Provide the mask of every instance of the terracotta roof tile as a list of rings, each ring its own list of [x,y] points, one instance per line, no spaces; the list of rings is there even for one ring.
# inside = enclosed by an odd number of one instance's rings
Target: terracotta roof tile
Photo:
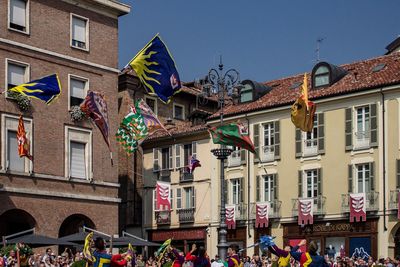
[[[194,133],[195,133],[207,130],[208,127],[205,124],[192,126],[192,124],[190,121],[186,121],[174,120],[174,125],[165,125],[166,121],[166,118],[163,118],[159,117],[160,120],[165,126],[171,135],[175,137],[179,135]],[[161,138],[168,137],[168,133],[164,130],[160,130],[155,132],[148,136],[145,142]]]

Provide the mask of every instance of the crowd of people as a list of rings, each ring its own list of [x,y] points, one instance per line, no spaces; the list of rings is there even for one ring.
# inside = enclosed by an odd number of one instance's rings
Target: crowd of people
[[[98,238],[95,242],[95,249],[93,253],[94,260],[91,262],[86,258],[82,252],[73,253],[71,249],[67,248],[57,256],[51,248],[47,248],[44,253],[30,253],[30,255],[21,255],[18,261],[17,256],[16,249],[11,249],[4,255],[0,255],[0,267],[18,267],[18,263],[23,267],[83,267],[87,266],[96,267],[370,267],[374,266],[391,267],[400,267],[400,259],[382,258],[376,260],[369,256],[357,257],[357,255],[348,256],[342,255],[333,256],[329,254],[322,256],[318,253],[319,249],[317,243],[311,242],[307,245],[307,253],[298,251],[298,247],[306,245],[306,240],[300,241],[299,246],[293,247],[287,246],[282,249],[272,243],[261,246],[263,253],[262,255],[254,254],[252,257],[238,254],[238,246],[232,245],[228,248],[227,257],[224,262],[217,254],[213,257],[209,257],[204,247],[193,244],[191,250],[185,254],[172,246],[168,246],[161,255],[150,256],[147,260],[142,254],[131,254],[128,252],[112,255],[106,251],[104,241]]]

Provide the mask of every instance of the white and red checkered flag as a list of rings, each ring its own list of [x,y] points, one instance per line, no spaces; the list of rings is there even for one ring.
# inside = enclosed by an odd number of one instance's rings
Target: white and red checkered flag
[[[313,217],[314,203],[314,199],[312,198],[299,198],[298,201],[298,225],[302,225],[313,224]]]
[[[355,194],[350,194],[349,202],[350,210],[350,222],[355,222],[366,221],[366,198],[365,193],[353,193]]]
[[[235,205],[225,206],[226,216],[226,220],[225,218],[226,224],[228,229],[236,229],[235,211]]]
[[[268,227],[269,223],[269,217],[270,203],[268,202],[259,202],[261,203],[256,203],[256,220],[255,227],[258,228]]]
[[[159,180],[156,185],[156,210],[171,210],[170,193],[170,184],[165,182],[160,182]]]

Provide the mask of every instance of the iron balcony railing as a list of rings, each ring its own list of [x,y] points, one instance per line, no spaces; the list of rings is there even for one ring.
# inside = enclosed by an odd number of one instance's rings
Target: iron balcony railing
[[[155,211],[155,216],[157,225],[169,225],[171,222],[171,211],[169,210],[162,210],[158,211]]]
[[[309,199],[313,199],[314,203],[313,210],[313,214],[318,216],[326,214],[325,209],[326,197],[321,195]],[[292,199],[292,216],[294,217],[298,216],[298,206],[299,198],[295,198],[297,199]]]
[[[398,204],[399,200],[398,198],[398,194],[400,190],[398,189],[394,190],[392,190],[390,191],[389,208],[391,210],[397,210],[398,208]]]
[[[193,180],[193,174],[188,171],[190,170],[186,167],[180,169],[180,182],[192,182]]]
[[[264,203],[266,202],[270,204],[270,208],[268,214],[269,218],[273,219],[274,218],[280,218],[281,216],[281,207],[282,201],[277,200],[274,200],[270,201],[266,201],[262,203]],[[251,206],[250,211],[251,209],[250,215],[250,219],[256,219],[256,206],[257,202],[253,202],[252,204],[251,202]]]
[[[315,139],[310,139],[304,140],[303,155],[306,156],[314,155],[318,154],[318,139],[314,138]]]
[[[241,220],[247,220],[247,204],[243,203],[239,203],[241,204],[228,204],[225,206],[235,206],[235,219],[236,221]],[[219,207],[220,209],[220,206]]]
[[[234,150],[228,158],[228,165],[229,167],[240,166],[241,164],[241,150]]]
[[[190,223],[194,222],[194,220],[195,208],[185,208],[181,209],[178,209],[177,211],[179,218],[179,222],[182,223]]]
[[[354,142],[355,148],[366,148],[370,146],[370,131],[357,131],[359,132],[355,132],[355,144]]]
[[[366,198],[366,211],[378,211],[379,207],[379,192],[371,191],[366,193],[365,192]],[[346,194],[342,194],[342,213],[345,213],[350,212],[349,202],[350,198],[350,194],[348,193]]]
[[[261,156],[261,160],[264,162],[273,161],[275,158],[275,146],[273,145],[266,145],[268,146],[263,146],[261,149],[262,153]]]

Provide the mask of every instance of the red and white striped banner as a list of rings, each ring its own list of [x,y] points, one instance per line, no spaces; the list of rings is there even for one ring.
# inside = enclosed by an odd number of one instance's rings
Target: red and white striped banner
[[[314,203],[314,199],[312,198],[299,198],[298,201],[298,225],[302,225],[313,224],[313,217]]]
[[[235,211],[235,205],[225,206],[226,216],[226,224],[228,229],[236,229]]]
[[[270,203],[268,202],[263,202],[259,203],[256,203],[256,220],[255,227],[258,228],[268,227],[269,223],[269,217]]]
[[[354,194],[350,194],[349,200],[350,212],[350,222],[355,222],[366,221],[366,197],[365,193],[356,193]]]
[[[170,195],[170,184],[168,183],[158,181],[156,185],[156,210],[171,210]]]

